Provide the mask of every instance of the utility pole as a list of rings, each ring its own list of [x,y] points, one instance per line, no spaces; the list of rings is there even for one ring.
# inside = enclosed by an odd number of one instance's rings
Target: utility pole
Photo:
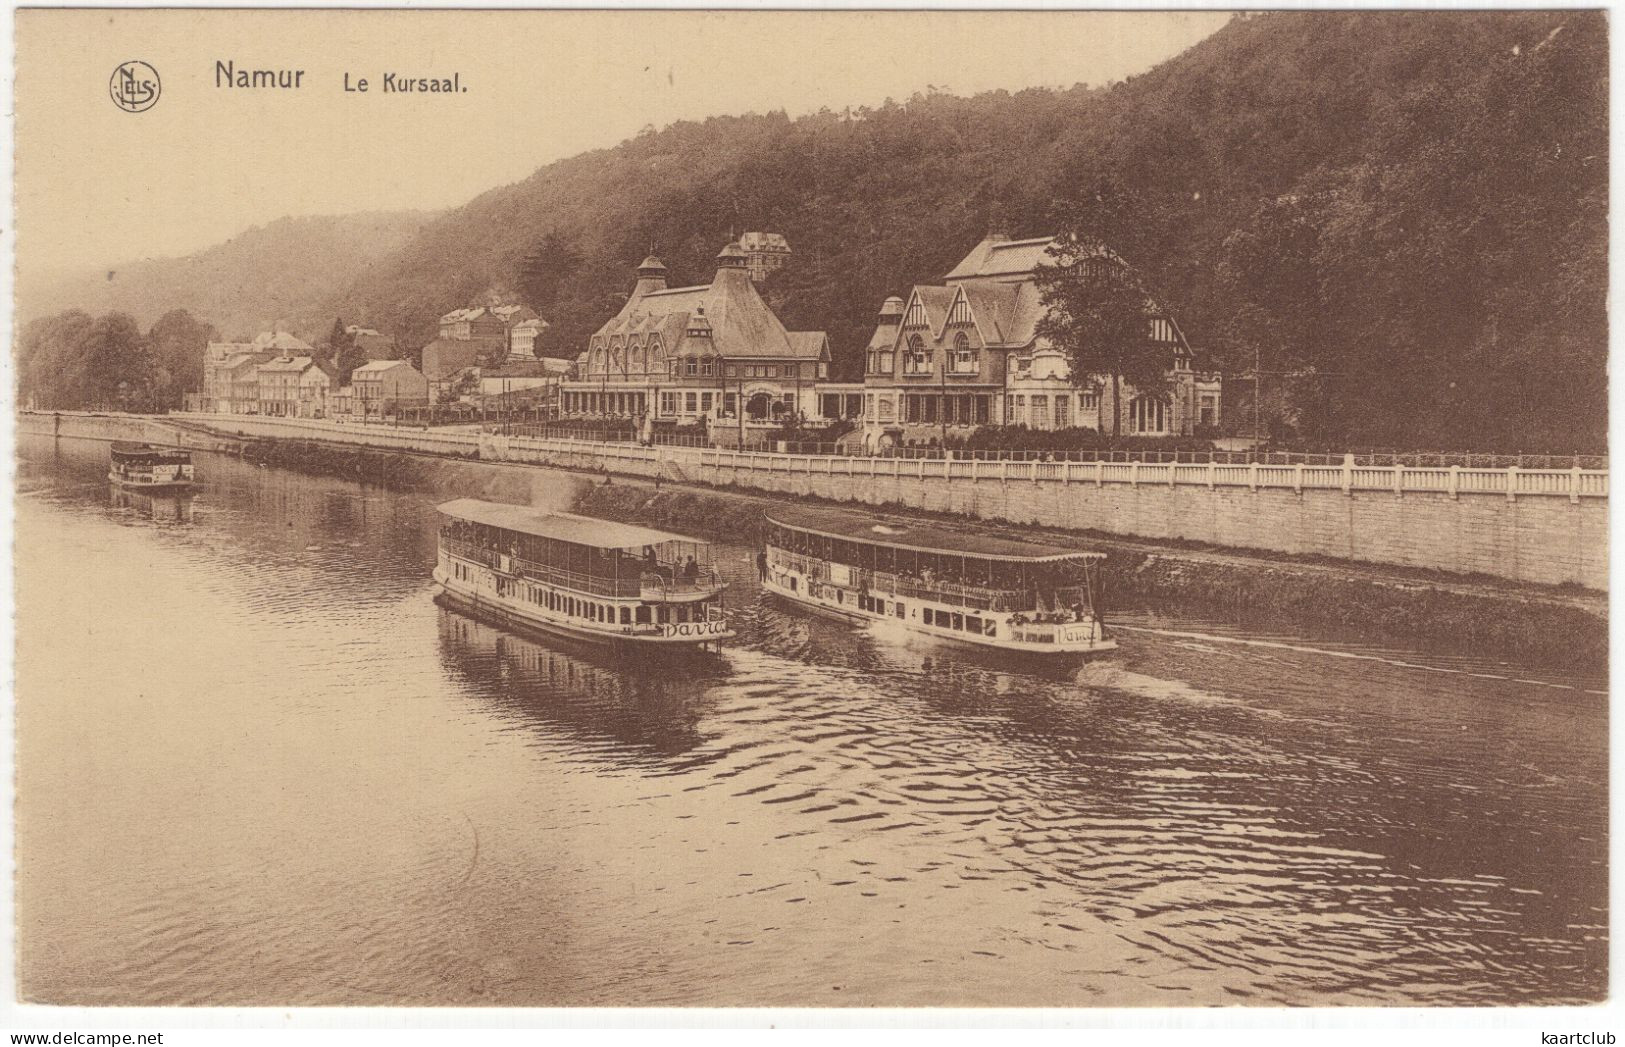
[[[1261,347],[1255,342],[1254,393],[1254,454],[1257,454],[1260,436],[1261,380]]]

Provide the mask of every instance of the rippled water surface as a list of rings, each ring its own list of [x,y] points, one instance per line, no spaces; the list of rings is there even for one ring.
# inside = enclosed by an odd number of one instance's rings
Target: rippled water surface
[[[1245,635],[1207,622],[1128,616],[1119,657],[1059,671],[811,618],[763,599],[746,548],[727,549],[742,636],[710,670],[625,668],[587,652],[503,633],[433,603],[434,496],[387,492],[199,455],[200,492],[184,500],[118,495],[104,483],[106,444],[23,438],[18,517],[20,969],[25,996],[54,1003],[1060,1005],[1545,1003],[1597,999],[1606,991],[1606,703],[1602,681],[1466,658]]]

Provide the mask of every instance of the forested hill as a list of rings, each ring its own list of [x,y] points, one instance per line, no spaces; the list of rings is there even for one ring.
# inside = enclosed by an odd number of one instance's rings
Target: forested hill
[[[828,330],[841,376],[853,376],[880,301],[918,281],[936,279],[994,225],[1018,237],[1052,230],[1060,203],[1107,170],[1142,194],[1155,234],[1142,267],[1197,347],[1231,371],[1227,403],[1239,403],[1256,356],[1272,386],[1293,389],[1299,438],[1330,444],[1571,451],[1599,449],[1606,439],[1607,23],[1599,11],[1281,13],[1239,18],[1186,53],[1111,88],[918,97],[885,106],[790,119],[776,113],[687,122],[561,162],[429,220],[388,257],[282,313],[310,338],[329,329],[335,316],[391,330],[413,351],[433,337],[436,316],[488,296],[520,294],[553,323],[545,351],[572,356],[631,288],[634,266],[653,249],[682,283],[710,280],[717,251],[730,235],[754,229],[785,234],[795,255],[767,289],[790,328]],[[241,280],[210,292],[248,294]]]
[[[69,308],[95,313],[114,311],[129,313],[144,327],[173,309],[184,309],[211,324],[225,336],[252,335],[280,321],[294,327],[339,287],[348,286],[360,273],[394,256],[423,226],[433,212],[365,212],[337,217],[284,218],[246,231],[221,244],[184,257],[148,259],[77,277],[51,279],[38,277],[25,266],[19,268],[18,310],[24,322]],[[312,340],[327,330],[325,326],[307,331]]]
[[[706,281],[727,234],[752,229],[785,233],[796,254],[770,289],[790,327],[829,330],[841,373],[852,374],[880,300],[942,273],[994,224],[1017,236],[1049,230],[1055,203],[1106,167],[1143,191],[1165,233],[1154,268],[1192,339],[1232,369],[1251,369],[1255,346],[1265,371],[1315,372],[1321,380],[1298,382],[1304,436],[1387,444],[1597,447],[1605,438],[1607,139],[1607,23],[1600,12],[1504,13],[1275,13],[1239,19],[1179,57],[1111,89],[921,96],[895,105],[792,119],[772,114],[684,123],[551,166],[432,221],[389,265],[367,273],[323,310],[400,328],[410,345],[428,340],[436,314],[493,290],[522,289],[553,323],[551,351],[573,353],[630,288],[633,266],[653,248],[681,281]]]

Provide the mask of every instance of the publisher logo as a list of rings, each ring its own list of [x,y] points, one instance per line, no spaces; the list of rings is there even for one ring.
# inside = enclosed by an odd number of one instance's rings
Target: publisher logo
[[[121,64],[114,70],[110,82],[110,94],[115,104],[124,111],[136,113],[150,109],[158,100],[161,90],[160,79],[155,69],[147,63],[136,59]]]

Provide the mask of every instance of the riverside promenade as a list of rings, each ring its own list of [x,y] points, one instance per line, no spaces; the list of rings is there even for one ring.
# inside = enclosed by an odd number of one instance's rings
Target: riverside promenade
[[[1000,522],[1109,533],[1129,538],[1168,540],[1486,576],[1527,583],[1607,590],[1608,474],[1606,470],[1379,466],[1356,464],[1352,455],[1340,465],[998,461],[823,456],[521,437],[461,430],[430,430],[318,420],[182,412],[169,420],[228,436],[302,440],[536,465],[954,514]],[[23,413],[24,432],[142,439],[148,427],[164,430],[163,420],[135,416]]]

